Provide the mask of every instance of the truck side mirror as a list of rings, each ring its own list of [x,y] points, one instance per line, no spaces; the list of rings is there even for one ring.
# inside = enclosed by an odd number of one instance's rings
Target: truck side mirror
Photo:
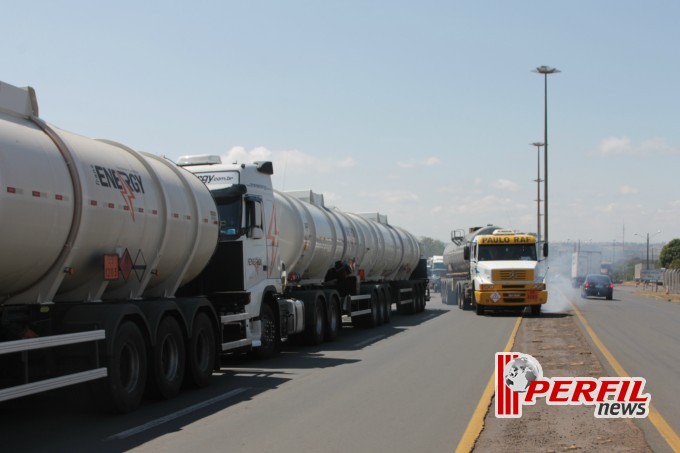
[[[543,255],[544,257],[548,257],[548,243],[544,243],[543,246]]]
[[[464,260],[467,261],[470,259],[470,247],[466,245],[464,248],[463,253]]]

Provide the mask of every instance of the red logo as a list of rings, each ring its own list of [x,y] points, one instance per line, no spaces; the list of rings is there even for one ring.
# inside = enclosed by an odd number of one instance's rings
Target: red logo
[[[521,418],[523,405],[535,405],[537,397],[544,397],[547,405],[594,405],[594,417],[599,418],[646,418],[650,408],[651,394],[643,393],[647,379],[640,377],[605,377],[601,378],[583,377],[544,378],[541,364],[532,356],[516,352],[495,353],[495,414],[497,418]]]

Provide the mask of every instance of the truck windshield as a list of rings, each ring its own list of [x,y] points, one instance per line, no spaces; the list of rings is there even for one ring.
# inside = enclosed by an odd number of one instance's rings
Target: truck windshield
[[[490,261],[513,260],[517,260],[536,261],[537,257],[536,247],[535,244],[519,244],[507,245],[487,245],[479,246],[478,253],[478,261]]]
[[[240,197],[233,198],[221,198],[217,206],[219,219],[219,240],[232,240],[238,238],[241,233],[241,220],[242,206]]]

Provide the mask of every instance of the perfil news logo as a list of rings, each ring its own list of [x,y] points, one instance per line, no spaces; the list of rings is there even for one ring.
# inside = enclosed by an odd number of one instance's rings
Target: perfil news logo
[[[495,417],[500,418],[521,418],[523,405],[535,405],[537,397],[544,397],[547,405],[594,405],[594,417],[599,418],[646,418],[650,408],[651,394],[643,393],[646,382],[646,378],[636,377],[604,377],[600,378],[584,377],[568,377],[550,378],[544,377],[540,363],[531,355],[515,352],[495,353]]]

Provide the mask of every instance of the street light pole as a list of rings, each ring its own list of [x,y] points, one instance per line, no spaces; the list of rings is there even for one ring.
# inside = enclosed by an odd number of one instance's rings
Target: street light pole
[[[547,252],[548,237],[548,160],[548,126],[547,103],[547,75],[562,72],[557,69],[545,65],[537,68],[533,71],[544,75],[544,154],[544,240],[545,242],[544,251]],[[547,253],[543,254],[547,257]]]
[[[544,144],[540,142],[535,142],[530,145],[537,146],[537,179],[535,180],[537,183],[537,243],[540,244],[541,242],[541,211],[540,206],[541,202],[540,187],[542,180],[540,176],[540,149]]]
[[[649,252],[649,247],[650,235],[649,231],[646,235],[646,269],[648,270],[650,269]],[[651,237],[652,237],[662,232],[659,229],[657,232],[651,235]],[[642,235],[635,233],[636,236],[638,236],[642,237]]]

